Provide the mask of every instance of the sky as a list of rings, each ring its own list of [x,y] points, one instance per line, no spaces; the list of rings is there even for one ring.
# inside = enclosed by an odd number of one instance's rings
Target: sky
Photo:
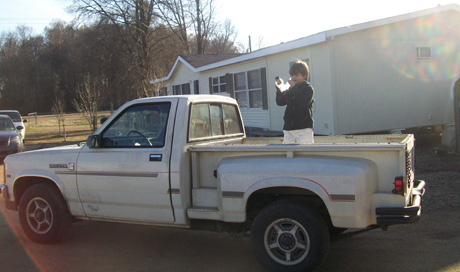
[[[253,50],[301,38],[320,32],[336,28],[395,16],[435,7],[439,5],[454,4],[460,5],[460,0],[346,0],[283,0],[279,1],[267,0],[215,0],[216,18],[220,20],[230,19],[238,34],[236,41],[247,48],[250,35]],[[32,26],[34,34],[41,34],[46,26],[59,19],[69,23],[74,16],[66,13],[65,8],[71,1],[67,0],[0,0],[0,32],[14,31],[18,25]]]

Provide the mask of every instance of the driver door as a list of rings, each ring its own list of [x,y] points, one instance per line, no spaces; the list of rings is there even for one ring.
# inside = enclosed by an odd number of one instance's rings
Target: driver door
[[[170,223],[174,221],[169,190],[169,167],[171,144],[171,130],[166,128],[172,127],[174,117],[169,114],[175,112],[171,103],[167,102],[158,103],[138,104],[127,108],[100,133],[100,146],[91,148],[85,145],[79,156],[77,163],[77,180],[80,199],[87,217],[129,221]]]

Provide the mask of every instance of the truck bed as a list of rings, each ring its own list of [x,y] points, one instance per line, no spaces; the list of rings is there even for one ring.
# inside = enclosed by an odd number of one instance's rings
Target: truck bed
[[[224,193],[219,190],[233,185],[228,183],[223,184],[219,177],[223,175],[220,171],[223,162],[231,160],[240,162],[241,168],[233,169],[237,172],[247,166],[246,162],[251,162],[251,168],[247,174],[241,173],[242,182],[251,174],[259,177],[268,176],[286,175],[286,170],[293,175],[297,170],[290,172],[289,166],[297,162],[307,162],[305,166],[297,166],[304,171],[309,167],[308,163],[320,162],[331,171],[335,168],[334,161],[353,162],[362,162],[378,167],[374,177],[369,177],[359,183],[348,186],[357,190],[366,188],[366,203],[360,206],[377,205],[389,205],[387,199],[391,198],[394,205],[405,206],[410,200],[408,193],[405,198],[391,194],[395,176],[404,176],[408,179],[409,192],[412,188],[414,178],[412,160],[414,149],[414,139],[412,134],[406,135],[374,135],[352,136],[333,136],[315,137],[315,143],[306,145],[288,145],[282,144],[282,138],[242,138],[229,141],[209,142],[194,145],[189,148],[191,158],[192,174],[192,190],[194,202],[194,206],[211,207],[216,207],[220,206],[218,197]],[[196,203],[197,198],[205,201]],[[309,174],[305,172],[304,178],[308,178]]]

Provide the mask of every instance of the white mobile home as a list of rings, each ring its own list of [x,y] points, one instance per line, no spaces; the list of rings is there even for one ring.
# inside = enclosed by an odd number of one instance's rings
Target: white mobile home
[[[238,100],[246,126],[282,130],[284,107],[276,106],[274,81],[275,75],[287,79],[290,63],[298,59],[306,60],[310,67],[310,80],[315,89],[314,124],[315,134],[330,135],[362,133],[454,123],[452,87],[453,81],[460,76],[460,6],[453,4],[416,12],[326,31],[310,36],[240,55],[209,55],[179,56],[167,77],[152,82],[161,85],[163,94],[197,93],[204,94],[230,95]]]

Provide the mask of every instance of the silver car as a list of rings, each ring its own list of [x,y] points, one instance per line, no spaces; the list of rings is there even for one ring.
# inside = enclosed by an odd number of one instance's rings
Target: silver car
[[[25,136],[25,127],[24,123],[27,122],[27,119],[23,119],[19,112],[15,110],[0,110],[0,115],[5,115],[9,116],[15,125],[15,127],[21,126],[22,128],[23,129],[18,129],[21,135],[23,140],[24,140]]]
[[[23,126],[18,126],[16,127],[10,117],[6,115],[0,115],[0,160],[2,161],[7,155],[23,151],[24,149],[23,140],[19,130],[23,128]]]

